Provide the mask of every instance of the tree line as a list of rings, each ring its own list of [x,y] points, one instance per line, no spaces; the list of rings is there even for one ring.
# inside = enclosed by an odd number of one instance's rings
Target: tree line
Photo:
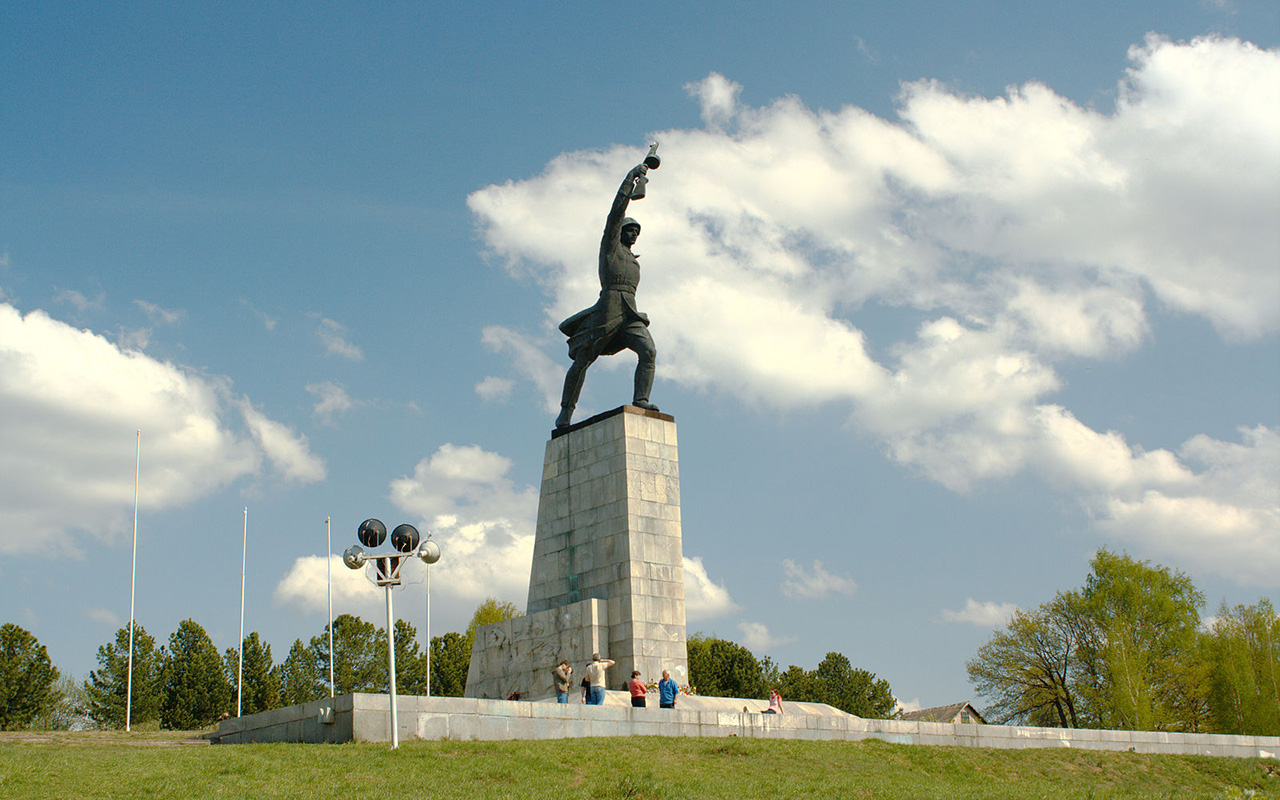
[[[853,667],[849,659],[839,652],[829,652],[813,671],[792,664],[784,671],[767,655],[758,660],[748,648],[733,642],[696,633],[688,639],[688,660],[691,688],[696,694],[708,696],[750,698],[764,698],[771,688],[777,688],[784,701],[824,703],[862,718],[888,718],[895,710],[897,704],[888,682],[863,669]]]
[[[136,620],[133,626],[132,682],[129,667],[130,628],[126,625],[97,650],[97,667],[84,682],[62,676],[34,635],[12,622],[0,627],[0,731],[31,728],[53,730],[87,725],[111,730],[125,727],[127,714],[131,726],[189,730],[203,728],[237,712],[250,714],[327,697],[330,691],[329,629],[333,631],[333,693],[387,691],[387,632],[357,616],[343,613],[307,642],[296,639],[283,662],[274,663],[271,647],[255,630],[243,639],[243,665],[236,647],[220,653],[201,624],[185,619],[162,646]],[[430,639],[431,694],[441,696],[463,696],[474,633],[477,626],[517,616],[516,606],[490,598],[477,608],[466,633],[450,632]],[[426,689],[428,660],[417,642],[417,629],[405,620],[396,620],[393,632],[399,694],[424,694]]]
[[[1224,601],[1215,617],[1207,621],[1199,616],[1206,599],[1186,574],[1103,549],[1096,552],[1083,587],[1059,593],[1036,609],[1016,612],[1004,628],[996,631],[965,666],[977,693],[991,701],[986,710],[988,720],[1051,727],[1156,730],[1263,735],[1280,735],[1280,619],[1269,598],[1252,605],[1229,608]]]
[[[235,647],[220,653],[202,626],[192,620],[183,620],[165,645],[159,645],[140,623],[133,626],[133,669],[129,718],[133,726],[189,730],[206,727],[236,713],[250,714],[327,697],[330,691],[329,630],[333,632],[332,687],[335,694],[387,691],[387,639],[385,629],[345,613],[307,641],[296,639],[282,662],[275,663],[270,645],[255,630],[243,639],[243,664]],[[129,688],[129,627],[124,627],[97,650],[97,666],[82,683],[60,675],[35,637],[15,624],[5,624],[0,633],[0,729],[35,728],[64,729],[80,725],[116,730],[125,726]],[[845,655],[830,652],[814,671],[792,666],[783,672],[768,656],[758,660],[745,646],[696,634],[689,639],[689,667],[693,690],[704,695],[763,698],[771,687],[778,687],[786,700],[823,702],[864,717],[885,717],[894,710],[894,700],[887,682],[864,670],[854,669]],[[430,638],[430,660],[419,646],[414,625],[397,619],[393,630],[398,694],[425,694],[429,669],[432,696],[463,696],[475,631],[479,626],[520,616],[516,605],[490,597],[478,606],[465,633],[451,632]]]

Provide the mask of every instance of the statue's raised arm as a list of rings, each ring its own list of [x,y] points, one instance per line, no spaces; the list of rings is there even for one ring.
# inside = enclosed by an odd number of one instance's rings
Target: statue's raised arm
[[[573,362],[566,376],[556,428],[569,426],[584,382],[587,369],[600,355],[613,355],[624,349],[632,350],[638,356],[632,405],[656,411],[649,398],[655,372],[656,349],[648,330],[649,318],[637,309],[635,295],[640,276],[639,262],[631,249],[640,234],[641,226],[636,220],[625,216],[631,200],[644,198],[648,172],[660,163],[655,142],[643,162],[629,171],[620,186],[607,218],[599,252],[598,267],[601,289],[597,303],[560,323],[560,330],[568,337],[569,354]]]

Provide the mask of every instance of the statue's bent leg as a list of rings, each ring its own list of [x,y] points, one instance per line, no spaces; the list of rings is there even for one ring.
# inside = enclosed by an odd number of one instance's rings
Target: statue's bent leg
[[[651,403],[649,399],[656,371],[656,348],[647,328],[640,327],[630,338],[629,348],[636,352],[638,359],[634,381],[633,405],[640,408],[657,411],[658,407]]]
[[[567,371],[563,389],[560,413],[555,422],[555,427],[559,428],[566,427],[570,424],[574,410],[584,383],[587,369],[595,359],[576,359]]]

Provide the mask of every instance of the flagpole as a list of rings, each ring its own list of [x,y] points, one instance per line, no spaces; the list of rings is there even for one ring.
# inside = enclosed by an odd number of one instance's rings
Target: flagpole
[[[132,677],[135,605],[137,528],[139,495],[140,449],[140,430],[138,428],[136,438],[135,471],[135,488],[131,577],[129,634],[126,700],[126,732],[131,730]]]
[[[242,712],[243,678],[243,661],[245,586],[245,581],[247,546],[247,507],[244,507],[244,529],[242,541],[242,565],[240,611],[239,658],[237,680],[237,717],[241,716]]]
[[[335,696],[334,679],[333,639],[332,588],[332,555],[331,532],[331,517],[326,517],[327,543],[326,555],[328,594],[328,612],[329,622],[327,626],[328,630],[329,658],[329,672],[330,694],[331,699]]]

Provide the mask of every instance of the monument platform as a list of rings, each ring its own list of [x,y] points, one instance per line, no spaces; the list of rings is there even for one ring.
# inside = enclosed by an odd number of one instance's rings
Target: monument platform
[[[617,663],[608,670],[609,688],[620,688],[637,669],[646,682],[654,681],[665,668],[679,684],[688,684],[677,430],[673,416],[631,406],[623,406],[554,432],[546,446],[526,616],[480,628],[476,633],[466,691],[467,697],[536,699],[554,695],[550,670],[563,658],[570,661],[577,679],[594,652]]]
[[[1280,758],[1280,737],[1049,728],[863,719],[822,704],[784,702],[783,715],[763,714],[767,701],[681,696],[675,710],[630,707],[628,694],[609,691],[605,706],[568,704],[442,697],[402,696],[398,698],[398,740],[506,740],[641,736],[726,737],[843,741],[878,739],[892,743],[1013,749],[1049,747],[1249,758]],[[286,742],[327,743],[390,742],[389,697],[384,694],[350,694],[219,722],[218,733],[208,735],[215,743]]]

